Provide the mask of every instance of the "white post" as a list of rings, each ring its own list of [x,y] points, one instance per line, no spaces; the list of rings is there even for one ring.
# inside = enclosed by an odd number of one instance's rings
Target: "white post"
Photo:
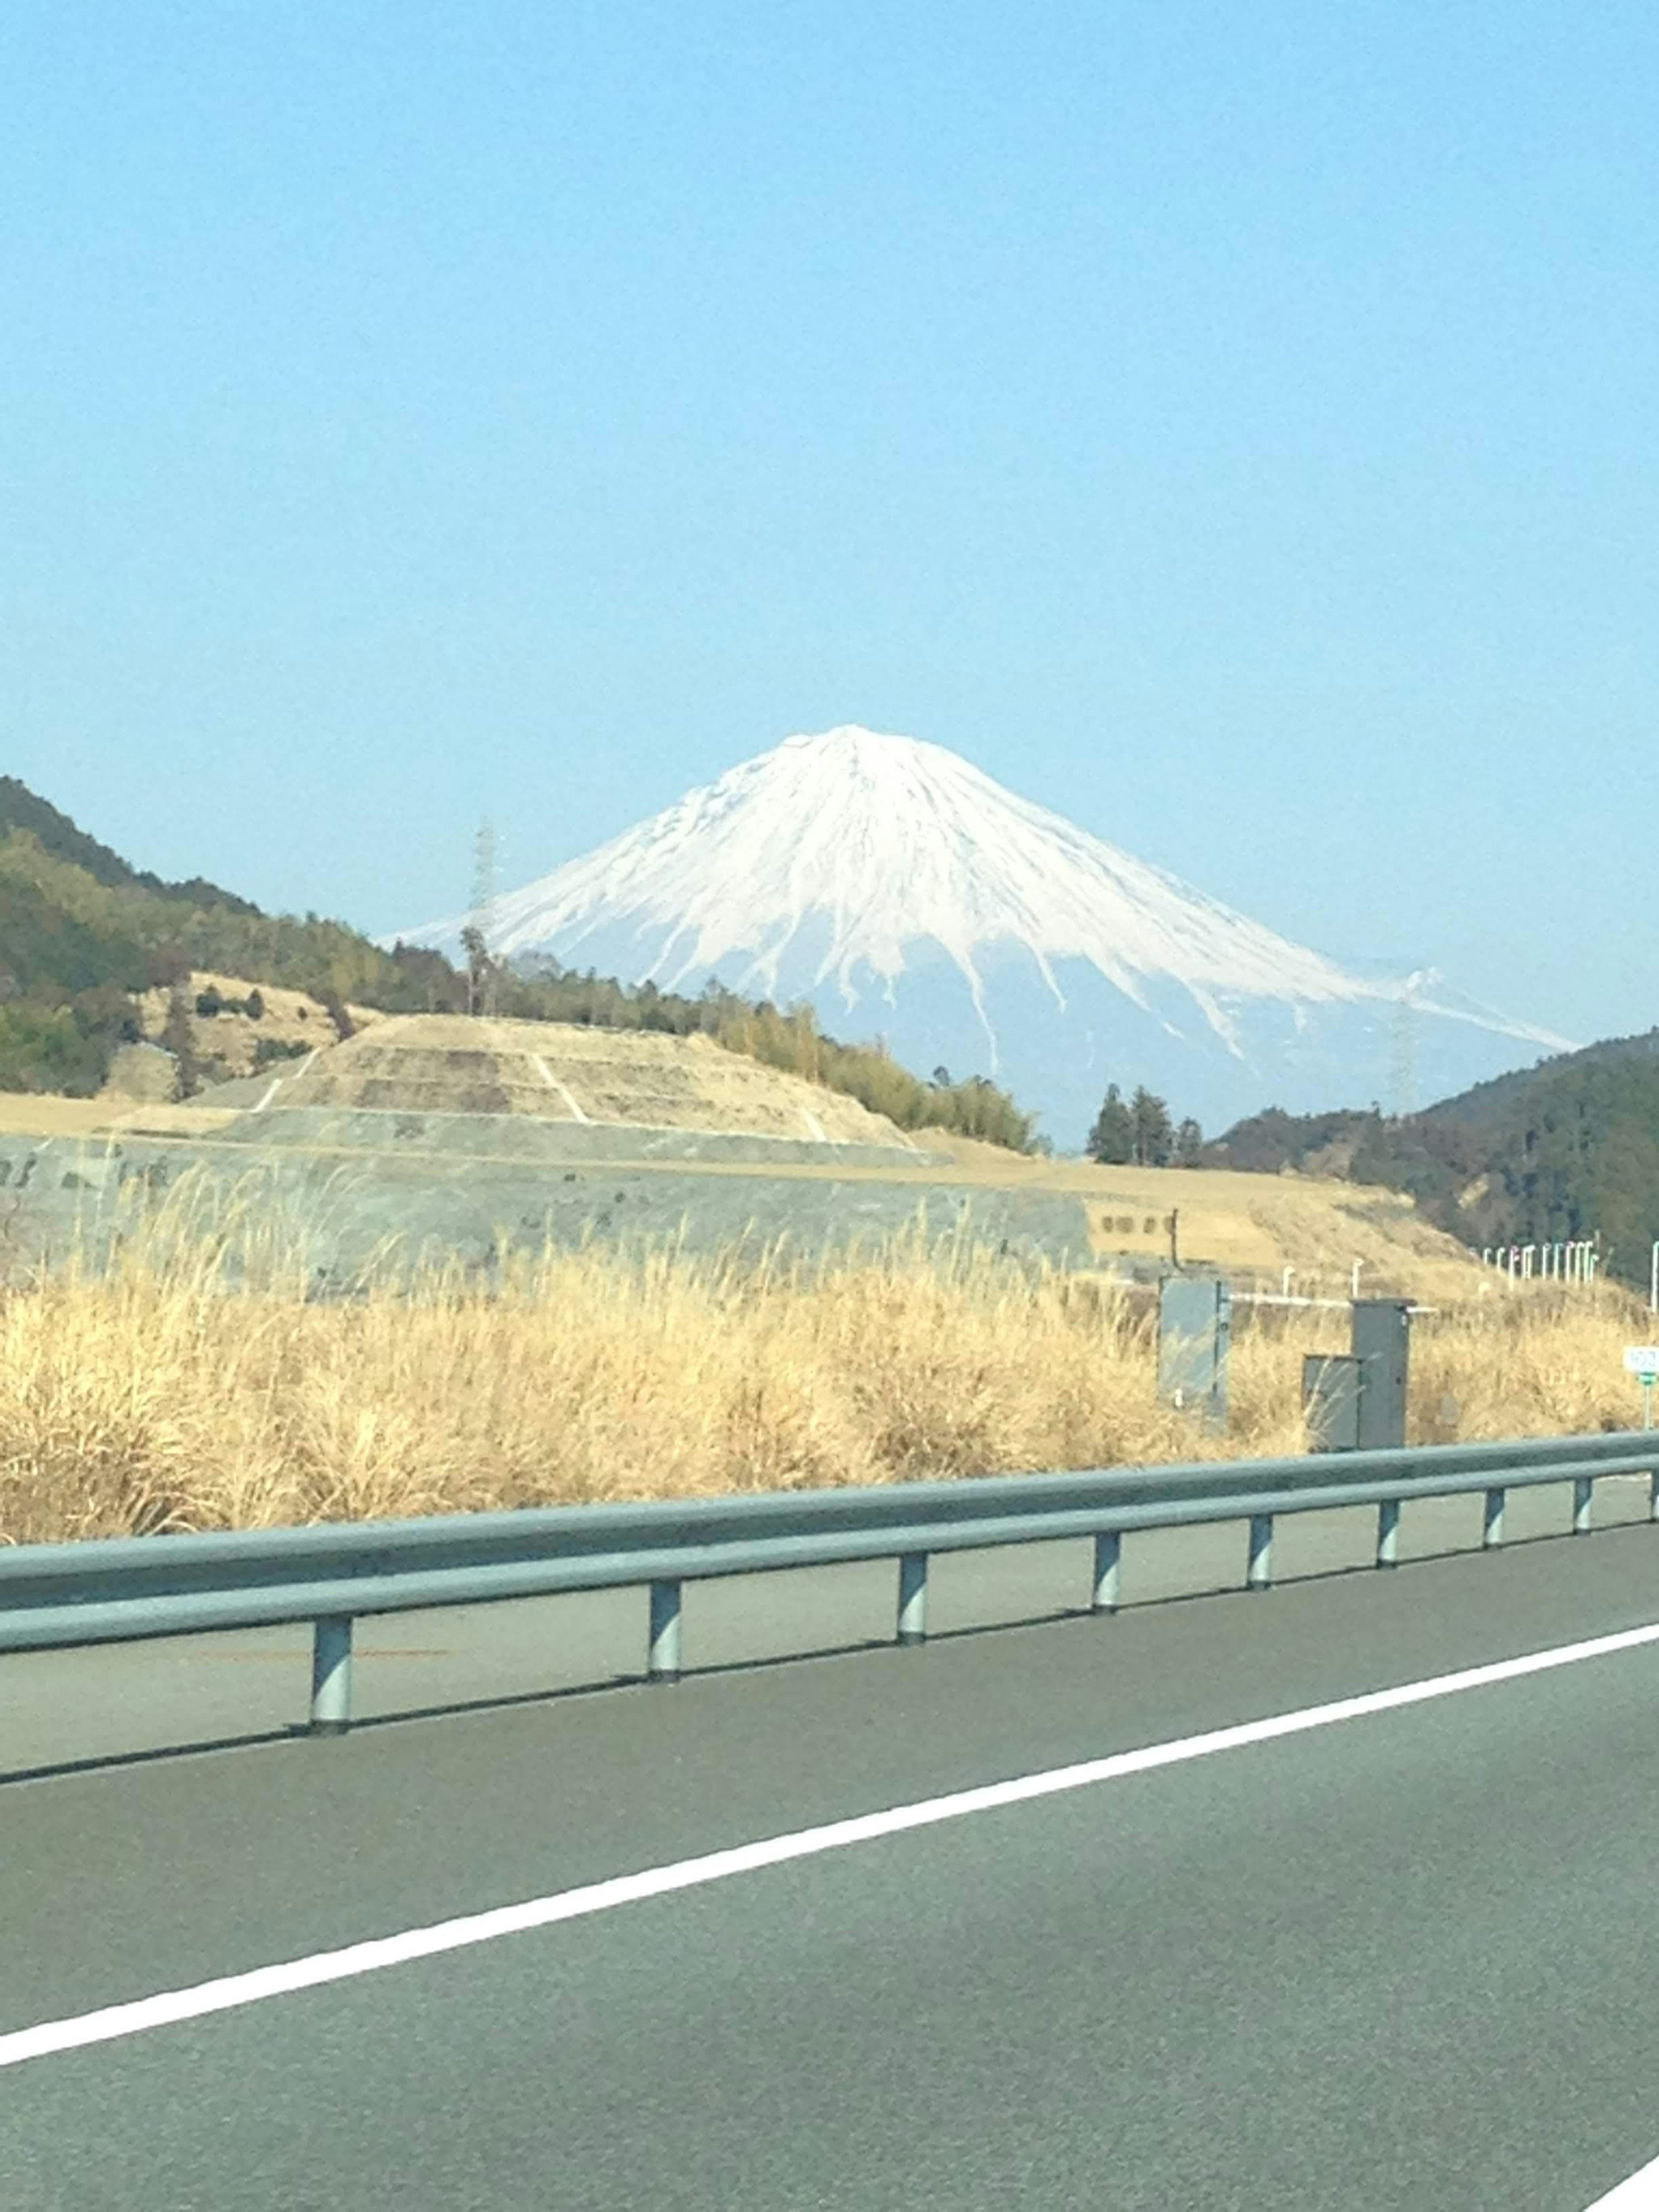
[[[1351,1273],[1351,1295],[1355,1300],[1358,1299],[1361,1273],[1365,1264],[1363,1260],[1357,1258],[1353,1261]],[[1659,1270],[1659,1243],[1655,1246],[1656,1268]]]
[[[1282,1270],[1282,1279],[1281,1295],[1288,1298],[1291,1293],[1291,1287],[1295,1277],[1295,1271],[1292,1267],[1287,1267]]]
[[[1652,1246],[1650,1259],[1650,1308],[1651,1311],[1659,1312],[1659,1240],[1656,1240]]]

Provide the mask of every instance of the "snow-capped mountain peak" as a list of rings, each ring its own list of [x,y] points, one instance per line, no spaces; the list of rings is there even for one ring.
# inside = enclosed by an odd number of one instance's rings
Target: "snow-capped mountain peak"
[[[1515,1042],[1556,1046],[1560,1041],[1462,1005],[1430,1001],[1419,978],[1357,976],[1009,790],[943,745],[850,725],[787,739],[605,844],[491,905],[486,932],[499,955],[549,951],[562,963],[694,992],[713,974],[744,996],[815,1000],[832,1029],[919,1030],[907,1056],[963,1057],[1006,1076],[1038,1103],[1051,1085],[1020,1067],[1034,1011],[1008,996],[1035,990],[1064,1031],[1132,1081],[1140,1079],[1127,1041],[1150,1020],[1165,1041],[1251,1062],[1253,1016],[1270,1008],[1292,1044],[1322,1010],[1351,1009],[1387,1020],[1399,1000],[1498,1033]],[[406,933],[413,942],[455,944],[466,916]],[[1114,1003],[1124,1018],[1102,1022]]]

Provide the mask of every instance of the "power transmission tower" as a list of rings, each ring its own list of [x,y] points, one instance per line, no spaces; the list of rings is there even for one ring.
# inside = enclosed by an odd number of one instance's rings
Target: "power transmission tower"
[[[1425,971],[1416,971],[1407,981],[1395,1010],[1389,1088],[1392,1118],[1403,1119],[1414,1113],[1417,1106],[1419,1012],[1415,994],[1427,979]]]
[[[468,1012],[493,1017],[496,1010],[497,964],[493,955],[494,911],[497,891],[497,841],[493,822],[487,817],[481,823],[475,840],[473,891],[468,928],[462,933],[468,957]]]

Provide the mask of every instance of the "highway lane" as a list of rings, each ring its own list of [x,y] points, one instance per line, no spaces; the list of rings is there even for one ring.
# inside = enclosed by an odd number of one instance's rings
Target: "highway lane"
[[[0,2073],[0,2164],[8,2208],[629,2204],[747,2208],[1038,2204],[1583,2207],[1659,2149],[1652,1871],[1659,1849],[1659,1654],[1648,1648],[873,1843]],[[1636,1528],[1470,1559],[952,1642],[372,1730],[337,1745],[281,1745],[0,1790],[0,2031],[854,1814],[1659,1620],[1659,1534]]]

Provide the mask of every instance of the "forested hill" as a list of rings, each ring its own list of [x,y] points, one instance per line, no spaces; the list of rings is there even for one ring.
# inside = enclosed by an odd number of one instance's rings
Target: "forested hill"
[[[475,1000],[508,1016],[710,1036],[726,1047],[843,1091],[908,1129],[936,1127],[1023,1150],[1032,1143],[1034,1123],[1001,1089],[982,1079],[922,1083],[877,1046],[844,1045],[818,1031],[809,1009],[787,1013],[714,987],[694,1000],[544,963],[528,974],[497,968],[479,948],[470,976],[435,952],[400,945],[388,953],[343,921],[274,915],[200,878],[173,884],[138,870],[13,777],[0,777],[0,1090],[97,1092],[119,1043],[138,1037],[137,994],[160,988],[180,995],[191,972],[205,971],[307,992],[329,1006],[351,1001],[391,1012],[463,1012]]]
[[[1659,1029],[1641,1035],[1603,1042],[1480,1085],[1409,1117],[1385,1118],[1375,1111],[1293,1116],[1273,1110],[1243,1121],[1205,1149],[1206,1164],[1336,1176],[1410,1192],[1430,1218],[1474,1247],[1600,1237],[1607,1271],[1634,1285],[1646,1285],[1652,1243],[1659,1236]]]
[[[1633,1036],[1607,1040],[1547,1060],[1533,1068],[1504,1074],[1425,1109],[1422,1118],[1432,1121],[1454,1121],[1466,1125],[1491,1125],[1505,1120],[1540,1082],[1565,1074],[1575,1081],[1589,1070],[1644,1059],[1659,1060],[1659,1031],[1658,1028]]]
[[[0,842],[20,830],[33,836],[46,855],[76,865],[99,884],[113,890],[138,888],[198,907],[216,907],[248,915],[258,915],[258,908],[201,878],[170,884],[152,874],[135,870],[116,853],[84,832],[69,817],[14,777],[0,775]]]

